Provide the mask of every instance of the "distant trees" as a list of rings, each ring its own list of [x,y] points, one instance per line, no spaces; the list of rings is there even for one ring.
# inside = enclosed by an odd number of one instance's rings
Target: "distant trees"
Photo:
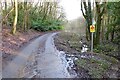
[[[63,23],[64,15],[62,10],[61,12],[62,8],[58,5],[58,2],[54,2],[50,3],[52,2],[47,2],[43,3],[39,2],[38,5],[39,6],[37,6],[30,10],[32,11],[29,11],[33,13],[30,13],[31,17],[32,28],[36,29],[37,30],[43,31],[54,30],[61,29],[62,27],[61,26]]]
[[[28,31],[29,29],[33,29],[41,31],[56,30],[64,29],[63,28],[63,23],[64,23],[63,21],[65,17],[64,14],[63,10],[59,4],[59,2],[39,2],[41,1],[35,2],[17,2],[17,0],[14,0],[14,2],[11,0],[11,3],[5,2],[6,3],[1,3],[3,7],[2,8],[2,14],[3,18],[2,21],[3,25],[10,26],[11,28],[12,35],[13,34],[15,34],[16,30],[21,31]],[[8,5],[9,3],[9,7]],[[12,26],[13,24],[13,28]]]
[[[107,15],[108,21],[106,25],[107,26],[106,30],[107,28],[106,34],[106,38],[107,40],[111,40],[111,41],[116,43],[120,45],[120,14],[119,16],[120,10],[120,4],[119,6],[120,2],[109,2],[107,5]]]

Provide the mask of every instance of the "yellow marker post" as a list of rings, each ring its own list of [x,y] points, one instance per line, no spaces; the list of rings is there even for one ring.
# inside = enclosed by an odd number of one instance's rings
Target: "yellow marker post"
[[[91,38],[91,52],[93,52],[93,34],[95,31],[95,26],[93,25],[90,26]]]
[[[90,32],[95,32],[95,27],[96,26],[92,25],[90,27]]]

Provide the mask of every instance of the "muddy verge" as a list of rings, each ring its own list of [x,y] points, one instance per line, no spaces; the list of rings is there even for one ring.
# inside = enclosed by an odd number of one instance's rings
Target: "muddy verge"
[[[117,78],[115,79],[120,78],[120,72],[119,68],[120,70],[120,66],[119,62],[120,63],[116,58],[108,56],[104,54],[97,53],[93,53],[89,52],[89,45],[90,43],[86,41],[84,36],[80,36],[76,34],[72,33],[66,33],[64,32],[57,34],[54,39],[54,42],[57,49],[61,51],[64,51],[67,56],[66,59],[69,57],[73,57],[77,59],[75,59],[69,58],[72,59],[74,64],[73,67],[70,67],[77,73],[77,77],[82,78]],[[87,49],[84,48],[84,45],[87,45]],[[69,72],[69,69],[68,70]]]
[[[10,29],[6,28],[3,28],[2,33],[1,31],[2,35],[2,46],[0,46],[0,50],[2,51],[2,68],[4,69],[5,66],[18,55],[18,50],[23,48],[23,46],[27,45],[27,44],[35,39],[39,36],[43,34],[42,33],[34,31],[35,30],[31,30],[27,32],[21,33],[22,32],[18,32],[14,35],[10,34]]]

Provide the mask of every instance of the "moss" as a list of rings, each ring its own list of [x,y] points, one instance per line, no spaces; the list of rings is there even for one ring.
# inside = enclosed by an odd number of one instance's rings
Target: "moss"
[[[104,69],[102,68],[98,68],[100,69],[96,68],[91,68],[89,69],[89,73],[92,77],[93,78],[102,78],[102,73],[103,75]]]
[[[99,60],[97,60],[93,58],[89,59],[85,59],[81,58],[76,61],[76,62],[78,66],[83,68],[89,71],[88,74],[91,75],[92,78],[101,78],[103,75],[106,70],[107,72],[107,70],[110,66],[110,64],[105,61],[101,60],[103,61]]]
[[[103,43],[105,44],[101,44],[95,47],[94,50],[95,53],[98,53],[106,55],[113,57],[119,57],[119,50],[118,45],[116,45],[112,43]],[[115,60],[114,58],[113,62]]]
[[[84,68],[85,64],[86,66],[87,60],[83,59],[80,59],[75,62],[80,66]]]
[[[104,54],[96,53],[96,54],[107,61],[112,62],[110,63],[117,64],[119,62],[116,58],[105,55]]]

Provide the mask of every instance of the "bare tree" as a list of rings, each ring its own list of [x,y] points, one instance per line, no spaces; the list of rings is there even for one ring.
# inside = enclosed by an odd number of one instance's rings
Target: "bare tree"
[[[18,15],[18,4],[17,0],[13,0],[15,1],[14,4],[15,12],[15,16],[13,25],[12,34],[15,34],[16,32],[16,28]]]
[[[92,26],[92,14],[91,5],[91,1],[89,0],[85,2],[82,0],[81,1],[81,10],[84,17],[87,23],[86,34],[86,35],[87,40],[90,40],[90,29],[89,28],[91,24]]]

